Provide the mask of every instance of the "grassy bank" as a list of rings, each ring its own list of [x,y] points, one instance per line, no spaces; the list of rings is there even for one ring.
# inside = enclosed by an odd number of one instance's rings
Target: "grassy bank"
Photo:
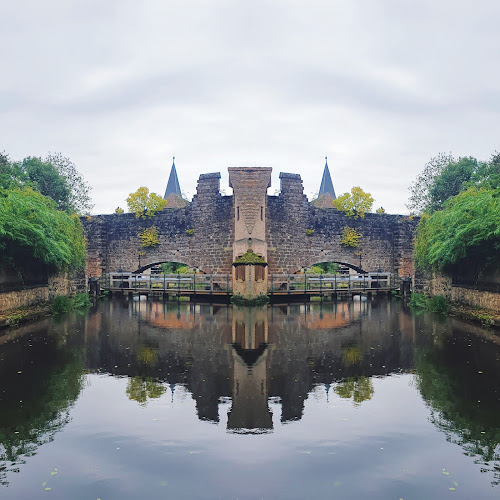
[[[80,310],[90,307],[91,302],[87,293],[80,293],[70,297],[59,295],[51,302],[42,304],[36,306],[24,307],[12,310],[0,312],[0,328],[16,326],[24,322],[52,315],[60,315],[68,312],[72,310]]]

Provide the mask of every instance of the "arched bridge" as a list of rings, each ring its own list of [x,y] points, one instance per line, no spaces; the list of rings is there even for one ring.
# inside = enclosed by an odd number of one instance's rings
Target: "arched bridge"
[[[404,215],[368,214],[363,218],[347,217],[333,208],[317,208],[303,195],[302,180],[296,174],[281,174],[281,193],[277,196],[266,196],[267,183],[260,183],[264,194],[255,208],[248,182],[240,189],[238,182],[237,173],[231,172],[235,196],[222,196],[219,190],[220,174],[206,174],[201,176],[192,202],[183,208],[167,208],[153,217],[136,218],[134,214],[100,215],[82,219],[88,242],[87,274],[95,277],[120,270],[129,271],[143,270],[157,263],[172,261],[186,264],[205,273],[231,274],[237,244],[246,250],[247,240],[241,238],[239,231],[240,202],[242,206],[242,220],[251,207],[258,224],[252,225],[253,236],[259,231],[260,236],[253,241],[265,248],[269,274],[293,273],[319,262],[337,262],[345,264],[358,271],[375,271],[379,269],[401,276],[413,275],[413,240],[417,221]],[[158,231],[158,245],[146,248],[141,245],[139,233],[152,226]],[[342,234],[346,228],[355,229],[360,235],[359,244],[354,247],[342,244]],[[270,175],[265,169],[247,169],[251,174]],[[248,245],[252,246],[252,239],[248,237]]]

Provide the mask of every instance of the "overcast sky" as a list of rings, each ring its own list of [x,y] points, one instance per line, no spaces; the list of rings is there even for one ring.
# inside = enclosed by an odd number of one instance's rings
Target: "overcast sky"
[[[221,171],[221,187],[228,193],[227,166],[266,166],[274,168],[271,195],[279,186],[279,171],[300,173],[309,197],[319,189],[326,154],[337,195],[357,185],[373,194],[376,208],[381,205],[390,213],[405,213],[409,185],[430,158],[443,151],[485,159],[500,148],[500,2],[496,0],[269,0],[265,1],[209,0],[1,0],[0,5],[0,147],[13,159],[59,152],[71,158],[91,186],[96,213],[108,213],[125,204],[126,195],[142,185],[163,195],[174,154],[181,188],[189,197],[195,193],[198,174]]]

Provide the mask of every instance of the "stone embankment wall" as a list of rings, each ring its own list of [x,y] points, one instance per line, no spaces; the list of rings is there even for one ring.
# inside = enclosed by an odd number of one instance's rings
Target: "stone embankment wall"
[[[132,271],[157,263],[172,261],[183,263],[196,268],[203,272],[225,274],[231,273],[235,227],[233,197],[220,195],[220,173],[201,175],[193,201],[186,208],[166,209],[150,219],[136,218],[134,214],[101,215],[82,219],[88,241],[87,274],[96,277],[120,270]],[[386,272],[393,272],[402,277],[414,274],[412,242],[418,221],[403,215],[367,214],[365,218],[349,218],[333,208],[328,209],[314,208],[303,193],[302,181],[299,175],[282,173],[280,196],[266,196],[266,239],[268,250],[269,273],[292,273],[318,262],[331,261],[345,263],[358,267],[361,253],[361,265],[364,270],[375,271],[379,268]],[[159,245],[152,248],[142,248],[138,233],[150,226],[155,226],[159,234]],[[358,248],[341,246],[341,234],[346,225],[363,233]],[[139,267],[139,252],[143,253]]]
[[[72,278],[65,276],[53,276],[48,278],[48,284],[7,292],[0,293],[0,312],[3,312],[15,309],[35,306],[52,301],[58,295],[73,295],[74,293],[84,291],[86,287],[83,274]]]
[[[453,279],[449,276],[438,275],[426,276],[417,275],[414,288],[416,292],[423,293],[431,296],[438,295],[442,295],[449,301],[473,307],[478,307],[495,311],[500,311],[500,293],[491,291],[482,290],[468,286],[459,285],[453,284]]]

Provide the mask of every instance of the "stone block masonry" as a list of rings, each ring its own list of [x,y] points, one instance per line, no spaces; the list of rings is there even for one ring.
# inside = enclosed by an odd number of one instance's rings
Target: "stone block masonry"
[[[303,193],[302,180],[298,174],[280,173],[281,191],[279,196],[268,196],[261,213],[262,200],[256,200],[255,206],[260,209],[253,214],[258,221],[262,212],[265,220],[265,242],[269,273],[293,273],[318,262],[333,261],[359,267],[360,254],[362,270],[393,272],[402,277],[413,275],[413,240],[418,220],[401,215],[369,214],[362,218],[347,217],[333,208],[315,208]],[[230,274],[235,240],[235,208],[233,196],[222,196],[220,192],[220,173],[201,174],[198,182],[197,193],[190,204],[183,208],[168,208],[151,218],[136,218],[134,214],[101,215],[82,219],[88,242],[87,275],[99,276],[120,270],[133,271],[139,269],[139,252],[145,252],[141,257],[141,268],[162,262],[173,261],[183,263],[208,273]],[[138,236],[139,232],[154,225],[159,233],[159,246],[143,249]],[[342,230],[347,226],[357,229],[362,235],[358,248],[345,247],[341,243]],[[253,207],[252,201],[244,199],[248,206]],[[258,169],[259,175],[266,169]]]

